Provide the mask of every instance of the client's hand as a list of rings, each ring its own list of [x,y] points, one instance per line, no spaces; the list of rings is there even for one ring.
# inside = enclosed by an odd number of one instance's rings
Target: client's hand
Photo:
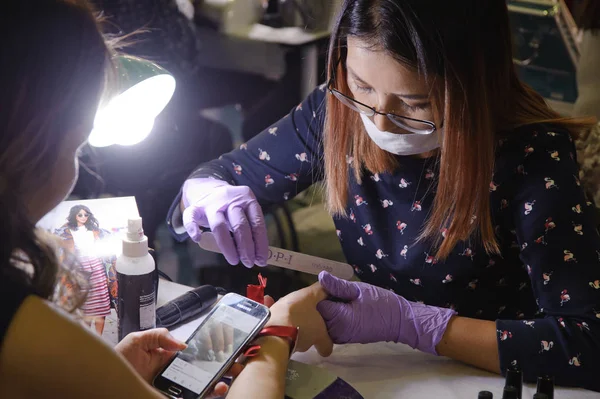
[[[186,348],[186,344],[177,340],[169,333],[167,329],[161,328],[128,334],[120,343],[115,346],[115,350],[122,355],[144,380],[150,383],[154,377],[171,359],[177,352]],[[224,397],[227,393],[229,388],[227,384],[220,382],[215,385],[214,391],[205,398],[207,399]],[[227,373],[226,376],[231,377],[236,377],[241,371],[243,367],[239,364],[235,364]]]
[[[318,282],[308,287],[289,294],[278,301],[270,307],[271,313],[271,317],[267,325],[287,325],[299,327],[299,332],[298,341],[295,350],[299,352],[304,352],[314,345],[321,356],[329,356],[333,348],[333,344],[327,332],[325,322],[317,310],[317,304],[328,297]]]
[[[286,325],[299,327],[299,335],[296,350],[301,351],[307,351],[314,344],[321,355],[328,356],[332,351],[333,344],[327,334],[324,321],[316,310],[317,304],[327,297],[318,283],[309,287],[292,293],[284,297],[275,303],[271,297],[265,296],[264,304],[271,308],[271,317],[267,325]],[[239,362],[229,372],[233,374],[240,372],[239,380],[233,384],[231,394],[236,397],[261,397],[259,393],[262,388],[254,389],[256,387],[262,387],[266,381],[269,386],[277,390],[277,397],[284,397],[285,377],[289,348],[274,341],[263,341],[259,356],[250,359],[243,371]],[[225,389],[224,385],[220,385],[214,389]],[[258,362],[253,359],[263,359]]]
[[[186,344],[177,340],[169,333],[167,329],[161,328],[128,334],[120,343],[115,346],[115,350],[123,356],[145,381],[151,383],[153,378],[168,362],[173,357],[177,351],[182,350],[186,348]]]

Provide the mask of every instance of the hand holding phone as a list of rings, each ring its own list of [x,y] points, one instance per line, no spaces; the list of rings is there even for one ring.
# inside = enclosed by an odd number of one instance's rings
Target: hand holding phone
[[[244,349],[258,334],[270,317],[269,309],[265,306],[236,294],[226,294],[209,314],[188,340],[186,349],[178,353],[175,357],[154,380],[154,386],[161,391],[172,397],[187,399],[203,397],[212,391],[213,387],[242,353]]]
[[[178,351],[185,349],[185,344],[177,340],[164,328],[158,328],[129,334],[115,346],[115,350],[123,356],[128,362],[144,380],[150,383],[158,371],[160,371],[173,355]]]

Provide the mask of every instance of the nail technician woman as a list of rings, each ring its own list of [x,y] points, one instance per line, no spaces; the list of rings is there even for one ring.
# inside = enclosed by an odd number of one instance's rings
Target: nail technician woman
[[[322,301],[318,308],[335,343],[395,341],[435,355],[447,356],[496,373],[518,365],[529,382],[543,374],[553,375],[557,383],[600,390],[600,383],[594,371],[600,369],[600,238],[590,217],[592,204],[588,202],[580,185],[572,137],[588,122],[562,118],[546,106],[542,98],[517,78],[513,66],[507,8],[504,0],[439,2],[434,0],[345,0],[332,34],[328,66],[328,79],[286,117],[238,149],[198,168],[185,183],[169,219],[177,233],[188,233],[194,241],[203,239],[199,226],[211,228],[228,262],[264,266],[268,252],[265,223],[259,206],[286,201],[313,184],[324,180],[327,200],[346,257],[364,283],[344,282],[324,273],[319,280],[328,293],[347,302]]]

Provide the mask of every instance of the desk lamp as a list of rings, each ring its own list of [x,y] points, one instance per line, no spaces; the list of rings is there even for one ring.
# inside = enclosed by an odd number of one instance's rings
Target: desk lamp
[[[94,147],[105,147],[116,144],[126,146],[137,144],[146,138],[153,128],[155,119],[168,104],[174,93],[176,84],[174,77],[161,67],[154,63],[137,57],[126,55],[119,55],[114,60],[117,79],[118,94],[98,110],[94,122],[94,126],[89,139],[89,144]]]

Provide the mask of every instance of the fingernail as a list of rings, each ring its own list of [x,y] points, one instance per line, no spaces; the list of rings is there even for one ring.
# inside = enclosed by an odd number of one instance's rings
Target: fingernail
[[[263,267],[267,266],[267,264],[266,260],[257,258],[255,263],[257,263],[255,264],[261,267]]]
[[[333,275],[326,271],[321,271],[319,274],[318,278],[319,282],[323,282],[327,283],[331,282],[335,279]]]
[[[199,241],[200,237],[200,232],[195,223],[187,223],[189,224],[184,224],[184,228],[187,230],[188,234],[192,240],[192,241],[197,242]]]
[[[214,361],[216,357],[215,358],[215,354],[213,350],[211,348],[209,351],[208,349],[207,355],[207,359],[210,361]]]
[[[257,254],[256,257],[256,264],[259,266],[265,266],[267,265],[268,255],[266,254]]]
[[[233,352],[233,346],[232,344],[228,344],[227,347],[226,351],[227,355],[231,355]]]
[[[170,332],[167,332],[167,338],[171,340],[179,346],[184,348],[188,346],[187,345],[185,342],[181,341],[173,336]]]
[[[226,259],[229,264],[234,266],[239,264],[240,263],[240,259],[238,258],[230,258],[226,257]]]
[[[224,353],[221,349],[220,351],[218,351],[216,355],[216,359],[218,362],[222,362],[225,361],[226,358]]]

